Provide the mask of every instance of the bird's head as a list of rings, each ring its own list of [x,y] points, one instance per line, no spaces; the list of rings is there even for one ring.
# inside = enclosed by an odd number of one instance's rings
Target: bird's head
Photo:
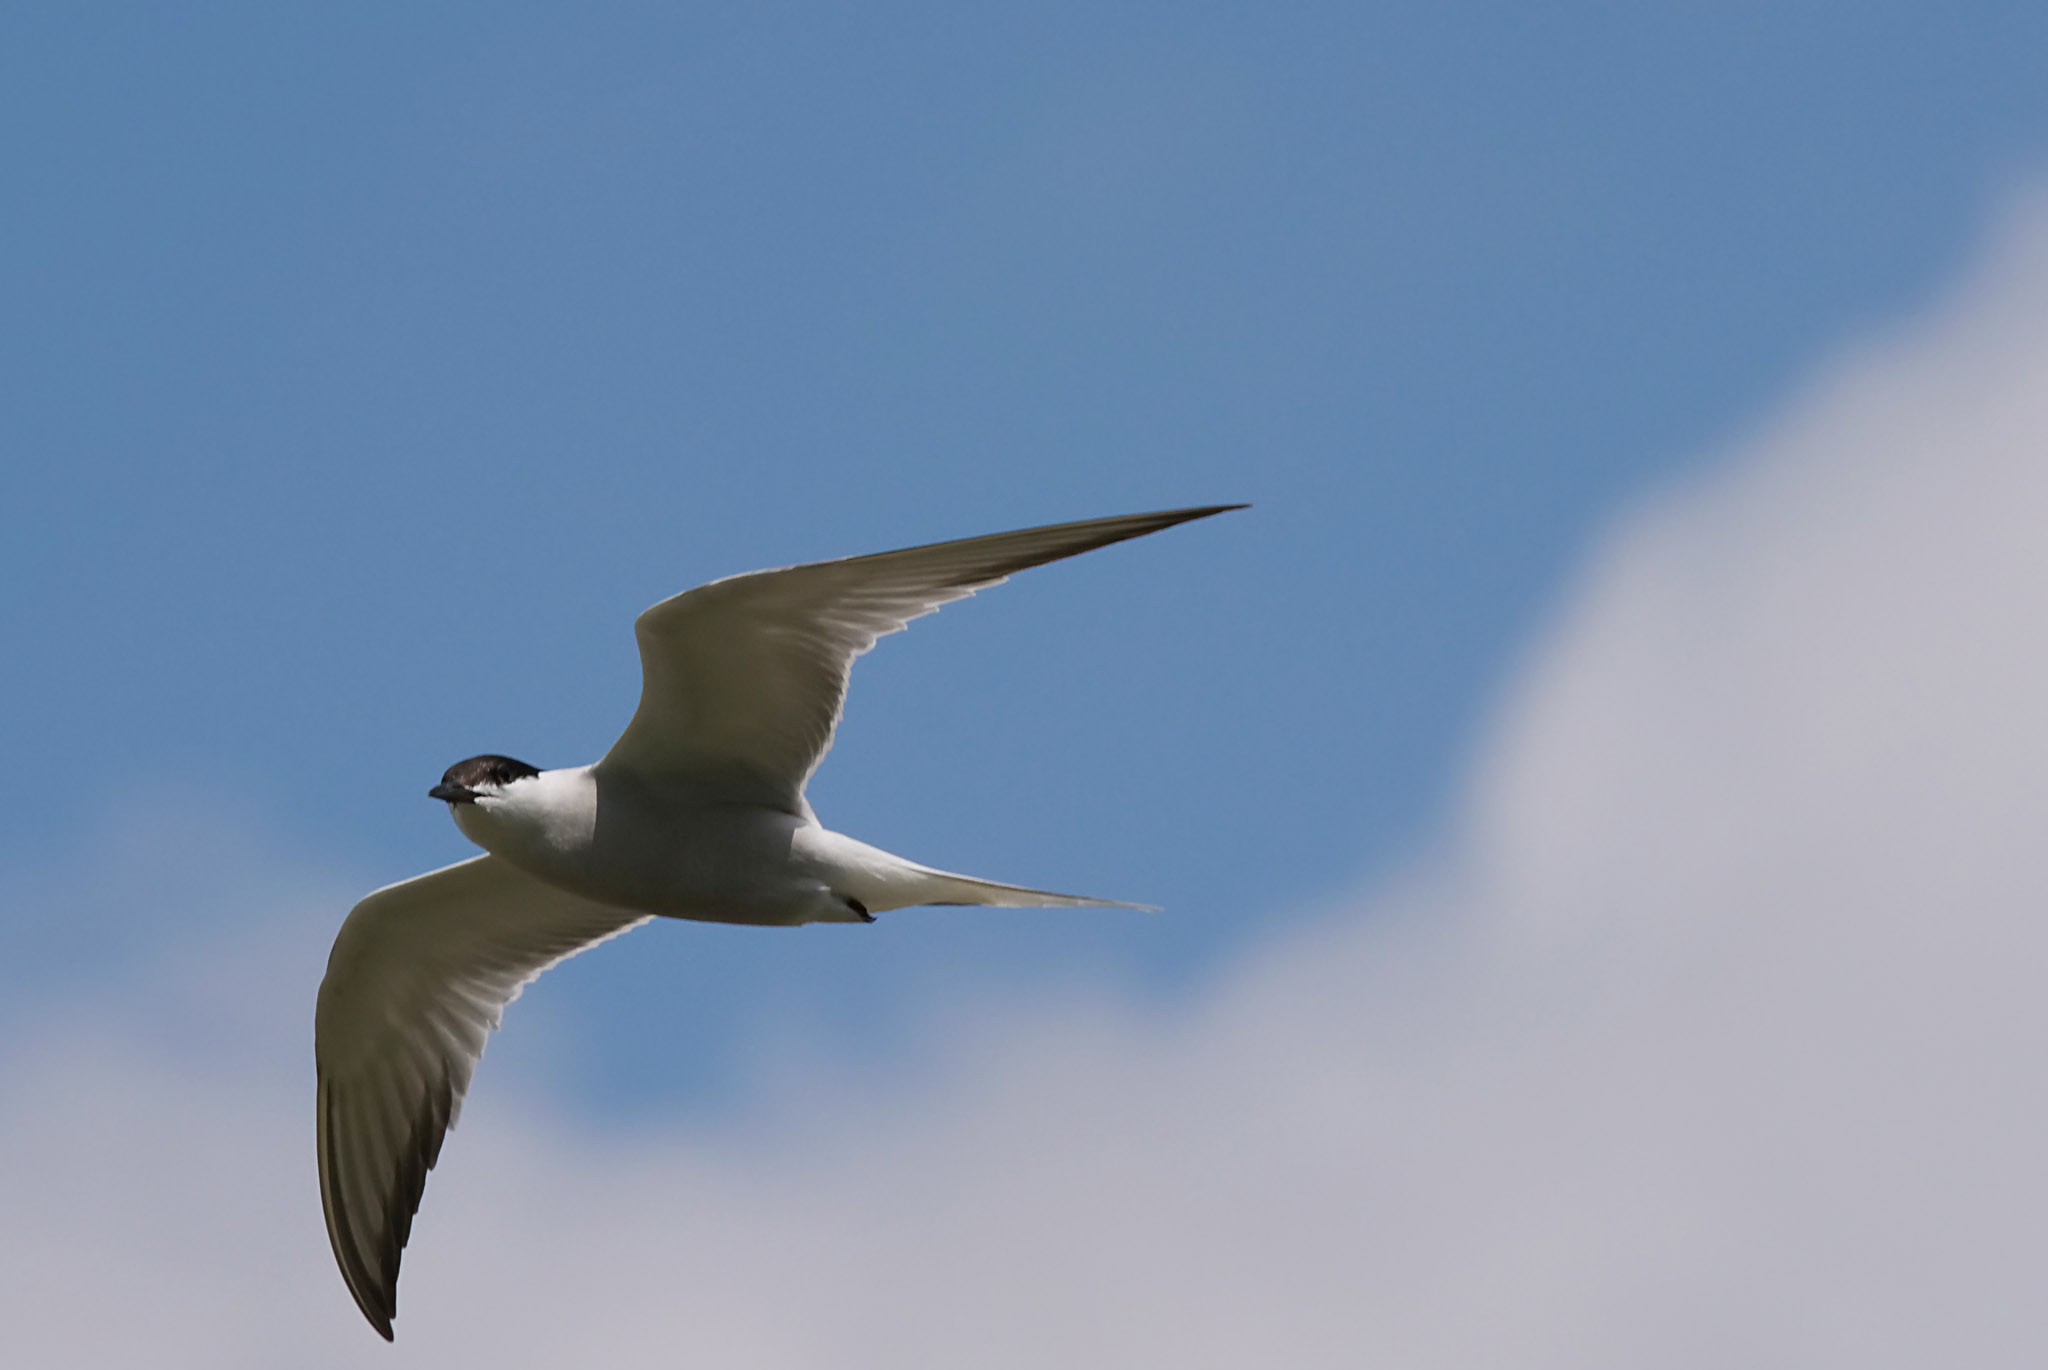
[[[431,797],[445,801],[452,806],[472,804],[481,799],[501,798],[515,783],[541,774],[537,768],[515,759],[499,755],[487,754],[468,758],[448,768],[441,781],[428,792]]]

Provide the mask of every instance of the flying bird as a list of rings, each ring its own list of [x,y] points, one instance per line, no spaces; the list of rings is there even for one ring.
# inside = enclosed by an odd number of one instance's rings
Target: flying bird
[[[636,620],[643,688],[635,715],[607,755],[592,765],[546,770],[497,754],[457,762],[429,792],[484,854],[373,892],[355,906],[338,932],[315,1008],[318,1172],[328,1236],[344,1280],[364,1316],[390,1341],[401,1257],[424,1187],[490,1034],[523,986],[560,960],[658,916],[753,925],[874,922],[875,914],[911,905],[1136,906],[973,878],[909,861],[823,827],[805,797],[806,783],[831,744],[854,659],[914,619],[1028,568],[1244,506],[1220,505],[1068,523],[733,576],[659,602]]]

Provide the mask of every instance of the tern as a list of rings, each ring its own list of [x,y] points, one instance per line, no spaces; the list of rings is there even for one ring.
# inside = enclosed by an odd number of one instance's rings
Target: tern
[[[854,659],[913,620],[1028,568],[1244,506],[1228,504],[1081,521],[732,576],[659,602],[635,621],[643,684],[637,711],[609,753],[592,765],[547,770],[495,753],[457,762],[429,792],[484,854],[372,892],[350,911],[335,940],[316,1006],[317,1161],[327,1233],[346,1285],[373,1328],[391,1341],[400,1261],[423,1191],[491,1032],[521,989],[553,964],[655,917],[770,926],[873,922],[876,914],[912,905],[1145,907],[968,877],[912,862],[823,827],[805,797],[806,783],[832,743]]]

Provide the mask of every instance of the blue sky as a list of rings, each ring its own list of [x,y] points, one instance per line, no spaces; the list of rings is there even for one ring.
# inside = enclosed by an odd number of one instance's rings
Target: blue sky
[[[361,889],[458,857],[465,845],[423,791],[451,760],[487,749],[558,765],[598,755],[629,713],[637,684],[628,622],[645,604],[716,574],[1051,520],[1223,499],[1256,509],[1032,575],[891,640],[860,668],[839,745],[813,790],[827,821],[921,859],[982,874],[1165,903],[1169,916],[913,913],[861,934],[668,928],[564,970],[550,995],[583,1047],[571,1092],[595,1109],[686,1109],[727,1097],[762,1032],[788,1032],[822,1055],[885,1061],[917,1046],[920,1004],[1074,982],[1169,997],[1333,894],[1386,875],[1431,839],[1496,694],[1607,517],[1743,426],[1837,344],[1895,316],[1959,269],[1993,207],[2041,158],[2048,14],[2016,5],[1382,6],[366,6],[320,14],[216,3],[165,10],[16,4],[0,20],[0,439],[9,457],[0,520],[0,685],[13,781],[0,792],[0,858],[29,880],[82,863],[155,810],[190,812]],[[182,935],[137,912],[67,932],[61,909],[14,910],[8,980],[79,976]]]
[[[2048,258],[2048,13],[2023,5],[739,7],[14,6],[0,10],[0,739],[0,1315],[34,1362],[227,1366],[705,1364],[803,1367],[1190,1365],[2039,1365],[2048,1114],[2040,1099],[2048,667]],[[597,756],[634,704],[633,614],[714,575],[1058,519],[1225,499],[1256,507],[1031,573],[916,625],[865,659],[813,799],[829,823],[916,858],[989,876],[1166,904],[1168,913],[907,909],[870,928],[650,927],[551,972],[512,1010],[433,1180],[407,1255],[395,1352],[362,1325],[328,1259],[312,1175],[310,1010],[328,940],[359,894],[467,852],[428,788],[451,760],[492,749],[551,766]]]

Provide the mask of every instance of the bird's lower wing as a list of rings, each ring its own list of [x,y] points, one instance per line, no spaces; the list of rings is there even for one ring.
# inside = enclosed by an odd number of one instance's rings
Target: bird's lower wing
[[[317,1001],[316,1036],[319,1177],[328,1233],[339,1267],[360,1309],[383,1336],[390,1338],[400,1260],[426,1182],[489,1036],[522,987],[559,960],[647,920],[642,914],[592,903],[546,885],[487,854],[377,891],[356,904],[336,939]]]
[[[641,700],[631,723],[600,765],[669,783],[685,783],[711,797],[803,813],[803,786],[832,741],[852,663],[881,636],[901,630],[908,622],[1024,569],[1242,506],[1222,505],[1067,523],[730,577],[694,589],[648,609],[635,623],[644,674]]]

